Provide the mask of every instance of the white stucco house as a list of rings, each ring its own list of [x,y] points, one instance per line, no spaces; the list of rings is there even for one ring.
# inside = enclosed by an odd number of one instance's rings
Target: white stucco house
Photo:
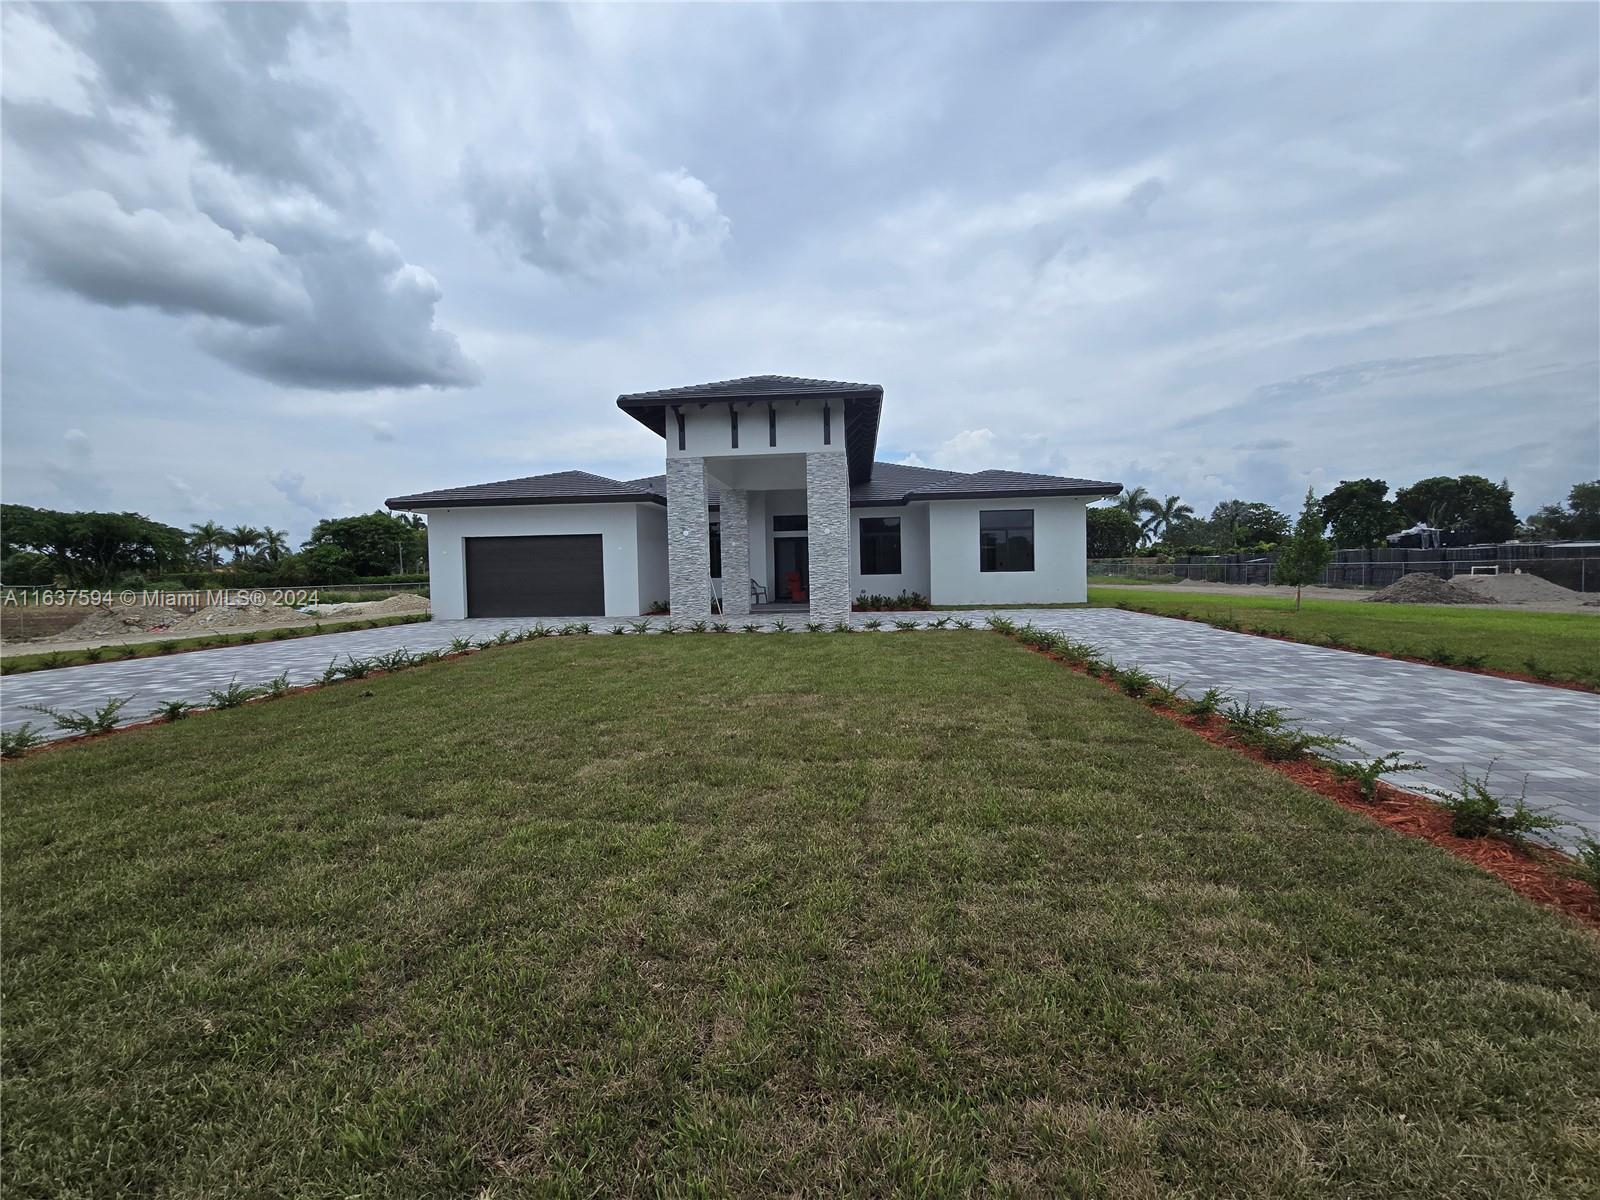
[[[741,616],[767,605],[804,607],[814,619],[840,620],[859,594],[917,593],[936,604],[969,605],[1070,602],[1086,600],[1086,505],[1121,491],[1120,483],[998,470],[965,473],[873,461],[884,393],[881,386],[780,376],[758,376],[621,396],[617,407],[665,439],[665,474],[621,481],[577,470],[392,497],[388,508],[427,514],[432,600],[435,617],[637,615],[668,602],[675,617]]]

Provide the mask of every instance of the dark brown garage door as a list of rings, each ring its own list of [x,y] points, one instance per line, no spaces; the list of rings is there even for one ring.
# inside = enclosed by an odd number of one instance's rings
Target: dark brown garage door
[[[605,609],[601,535],[490,537],[466,538],[465,545],[468,617],[603,615]]]

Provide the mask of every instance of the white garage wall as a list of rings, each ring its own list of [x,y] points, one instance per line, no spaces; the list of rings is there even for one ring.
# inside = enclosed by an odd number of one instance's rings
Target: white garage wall
[[[430,563],[430,588],[433,614],[436,619],[458,619],[466,617],[465,558],[463,542],[467,537],[590,534],[602,535],[605,606],[605,616],[635,616],[646,609],[641,601],[646,590],[655,595],[656,585],[641,586],[641,570],[647,562],[654,563],[654,550],[641,550],[641,527],[652,519],[635,510],[654,509],[661,512],[659,590],[665,593],[665,512],[657,505],[613,503],[609,504],[554,504],[430,509],[427,513]]]
[[[1086,569],[1086,499],[1075,497],[1023,498],[929,502],[930,597],[933,603],[965,605],[1085,602],[1087,598]],[[1035,569],[1030,572],[980,572],[979,567],[979,512],[996,509],[1031,509],[1034,513]]]
[[[924,596],[930,596],[929,545],[929,507],[926,503],[901,507],[864,507],[851,510],[851,598],[863,593],[894,596],[902,592],[917,592]],[[861,575],[860,570],[860,519],[874,517],[899,517],[901,521],[901,573],[892,575]]]

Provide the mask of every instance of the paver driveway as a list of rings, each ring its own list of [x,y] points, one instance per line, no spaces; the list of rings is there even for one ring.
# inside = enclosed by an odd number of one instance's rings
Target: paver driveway
[[[1600,696],[1216,630],[1202,624],[1110,609],[1042,609],[1005,612],[1011,620],[1036,624],[1094,643],[1123,666],[1135,664],[1192,692],[1214,686],[1287,709],[1310,729],[1343,735],[1368,756],[1396,749],[1427,768],[1396,781],[1449,787],[1463,770],[1480,775],[1492,765],[1497,791],[1516,793],[1526,780],[1529,803],[1574,823],[1564,839],[1570,842],[1580,828],[1600,838]],[[145,719],[159,702],[179,697],[202,703],[208,691],[233,681],[256,686],[287,670],[291,684],[312,683],[333,658],[370,656],[405,646],[414,651],[447,647],[457,636],[481,640],[534,621],[479,619],[402,625],[10,676],[0,683],[0,725],[9,728],[39,717],[23,705],[87,709],[115,695],[133,697],[124,714],[128,721]],[[624,622],[582,616],[598,634]],[[981,621],[990,611],[972,610],[961,614]]]

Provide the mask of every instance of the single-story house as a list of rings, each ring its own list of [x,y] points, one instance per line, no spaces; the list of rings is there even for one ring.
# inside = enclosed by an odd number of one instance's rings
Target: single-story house
[[[756,376],[706,384],[621,395],[617,406],[665,440],[665,474],[623,481],[575,470],[394,497],[388,508],[427,514],[433,611],[436,617],[636,615],[666,601],[675,617],[742,616],[765,605],[803,605],[817,621],[843,619],[857,594],[918,593],[936,604],[977,605],[1084,601],[1086,597],[1086,505],[1121,491],[1119,483],[999,470],[967,473],[874,461],[883,395],[882,386],[779,376]]]

